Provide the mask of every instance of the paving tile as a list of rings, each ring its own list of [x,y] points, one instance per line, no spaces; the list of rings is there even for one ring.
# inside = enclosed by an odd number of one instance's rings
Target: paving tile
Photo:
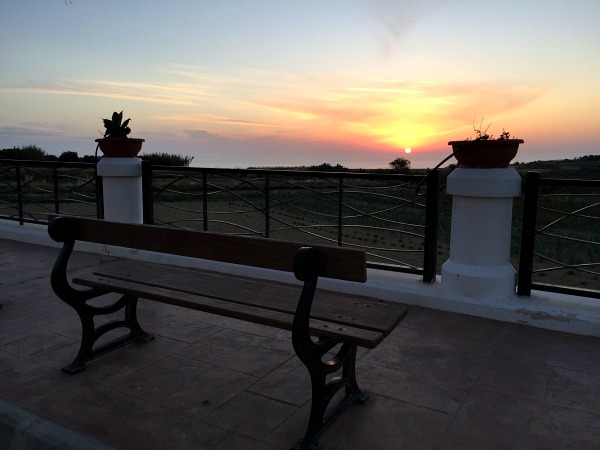
[[[305,434],[310,414],[311,403],[307,402],[302,407],[298,408],[291,414],[276,428],[267,437],[262,440],[266,449],[287,449],[299,441]],[[330,447],[321,447],[326,450]]]
[[[150,365],[167,357],[177,350],[181,350],[188,345],[184,343],[160,337],[148,342],[134,342],[86,363],[86,370],[74,376],[78,378],[95,381],[108,386],[113,386],[124,381],[132,374]],[[72,345],[47,354],[36,360],[47,366],[59,370],[74,359],[79,349],[79,341]]]
[[[195,419],[202,419],[230,400],[256,381],[256,377],[251,376],[187,357],[176,355],[171,355],[130,375],[122,382],[113,387],[119,391]]]
[[[242,392],[237,396],[214,412],[209,416],[205,420],[209,423],[253,439],[263,439],[284,421],[296,409],[293,406],[255,394],[248,392]]]
[[[363,404],[353,405],[325,431],[319,440],[323,448],[334,450],[341,449],[367,449],[376,450],[401,449],[414,450],[435,448],[442,439],[452,419],[451,415],[399,401],[375,395],[371,395],[368,401]]]
[[[30,359],[4,351],[0,348],[0,397],[8,401],[12,401],[23,407],[31,409],[42,404],[46,398],[53,402],[53,395],[57,395],[70,385],[68,379],[60,372],[44,366]]]
[[[192,314],[197,311],[188,311],[188,314],[184,316],[177,316],[172,314],[150,315],[142,313],[138,313],[138,321],[144,330],[154,335],[188,343],[195,343],[219,331],[219,327],[201,322],[197,314]]]
[[[361,360],[366,363],[371,363],[392,369],[404,371],[420,376],[434,377],[443,380],[450,380],[468,385],[479,378],[492,351],[492,345],[488,344],[431,333],[424,330],[415,330],[407,328],[401,328],[375,349],[370,352]]]
[[[549,379],[545,399],[547,403],[563,407],[592,413],[600,415],[600,375],[580,371],[571,369],[555,368],[552,375]]]
[[[215,446],[213,450],[230,450],[234,449],[253,450],[285,449],[291,448],[291,442],[276,446],[270,444],[266,444],[263,440],[257,440],[246,437],[233,434],[230,434]]]
[[[190,346],[184,351],[187,356],[255,376],[265,376],[294,356],[293,348],[289,343],[241,332],[236,332],[232,330],[222,330],[209,336],[198,343]]]
[[[49,273],[45,273],[42,279],[29,278],[33,275],[28,274],[22,275],[23,279],[20,283],[7,286],[2,286],[2,293],[20,299],[17,305],[25,310],[25,306],[36,301],[39,307],[41,301],[45,302],[49,298],[56,298],[51,289]]]
[[[308,371],[302,362],[297,357],[293,357],[259,380],[247,390],[252,392],[274,399],[300,406],[310,400],[311,396],[311,383]]]
[[[59,417],[66,414],[69,424],[77,431],[83,432],[101,440],[106,440],[122,448],[131,449],[172,448],[191,448],[202,443],[209,448],[224,438],[225,432],[207,424],[191,420],[148,402],[104,387],[95,383],[86,381],[74,383],[49,411]]]
[[[467,398],[469,388],[461,383],[455,383],[452,379],[442,380],[424,375],[416,375],[404,371],[391,369],[373,364],[358,362],[357,367],[357,378],[360,388],[371,394],[387,397],[450,414],[455,414]]]
[[[2,305],[4,306],[0,311],[0,346],[3,346],[9,343],[23,339],[31,335],[35,332],[35,328],[32,326],[29,314],[20,310],[15,308],[13,302]]]
[[[26,337],[6,344],[3,347],[5,351],[13,354],[35,359],[45,354],[56,350],[66,346],[70,345],[74,342],[72,339],[49,332],[37,332]]]
[[[575,369],[600,374],[600,338],[596,337],[583,336],[522,326],[513,326],[506,334],[504,338],[494,349],[497,354],[516,357],[544,363],[549,365]]]
[[[400,323],[400,327],[404,327],[423,330],[429,333],[464,339],[473,340],[479,342],[493,344],[499,342],[503,337],[509,325],[505,323],[493,320],[483,318],[428,309],[408,305],[409,313],[405,319]]]
[[[462,436],[459,436],[448,432],[443,438],[440,444],[435,450],[513,450],[512,448],[500,446],[495,443],[481,441]]]
[[[535,400],[543,401],[548,384],[548,380],[552,376],[554,369],[552,366],[534,361],[511,357],[493,355],[487,362],[486,366],[480,378],[477,382],[477,387],[518,397],[527,398]]]
[[[549,406],[542,402],[514,397],[494,392],[474,389],[449,429],[455,434],[511,448],[530,449],[600,448],[600,416],[563,408]]]

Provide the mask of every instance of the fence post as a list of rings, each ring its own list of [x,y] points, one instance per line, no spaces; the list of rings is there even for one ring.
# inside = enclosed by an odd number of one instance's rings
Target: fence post
[[[154,213],[153,208],[154,204],[153,193],[153,169],[151,161],[142,160],[142,181],[143,215],[143,224],[154,224]]]
[[[270,237],[270,177],[268,173],[265,176],[265,237],[268,238]]]
[[[207,172],[203,170],[203,186],[202,184],[203,194],[202,199],[203,205],[203,231],[208,231],[208,187]]]
[[[59,214],[60,210],[59,205],[59,197],[58,176],[58,168],[55,166],[53,166],[52,169],[53,190],[54,204],[54,210],[55,214]]]
[[[96,197],[96,209],[98,219],[104,219],[104,205],[103,186],[102,177],[99,176],[97,172],[97,161],[96,163],[95,170],[94,177],[95,175]]]
[[[452,172],[447,180],[447,193],[453,196],[450,249],[450,258],[442,265],[442,286],[444,291],[450,295],[480,299],[504,299],[513,297],[516,293],[516,271],[510,263],[510,256],[513,198],[521,195],[522,180],[514,168],[463,168],[459,167]]]
[[[343,219],[344,197],[344,179],[341,175],[338,182],[338,246],[342,246],[343,242]]]
[[[99,176],[103,177],[103,202],[104,218],[112,221],[128,223],[143,223],[142,169],[141,159],[136,157],[132,158],[110,157],[105,156],[97,163],[97,171]]]
[[[519,263],[517,291],[517,295],[526,296],[531,296],[532,277],[534,253],[534,244],[536,232],[537,207],[541,174],[538,172],[529,172],[526,173],[524,195],[523,217],[520,254]]]
[[[438,239],[439,207],[440,173],[437,169],[427,178],[426,193],[425,232],[424,247],[423,278],[423,282],[433,283],[436,279],[437,263],[437,245]]]
[[[15,170],[17,189],[18,210],[19,222],[21,226],[24,224],[23,216],[24,218],[23,205],[23,198],[21,180],[21,173],[19,164],[17,163]]]

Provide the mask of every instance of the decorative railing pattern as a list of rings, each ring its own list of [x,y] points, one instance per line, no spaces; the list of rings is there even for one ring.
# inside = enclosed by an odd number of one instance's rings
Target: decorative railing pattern
[[[429,176],[421,194],[415,191],[422,175],[266,170],[219,169],[159,166],[143,162],[144,222],[160,225],[320,244],[347,246],[364,249],[367,253],[369,267],[420,274],[427,283],[435,280],[439,197],[439,173]],[[94,163],[76,163],[0,160],[0,219],[46,224],[49,214],[58,214],[102,217],[101,178],[97,177]]]
[[[600,298],[600,205],[600,180],[545,179],[537,172],[528,172],[525,181],[525,195],[518,284],[518,295],[530,295],[532,289],[542,290],[589,297]]]
[[[45,161],[0,160],[0,218],[6,220],[13,220],[22,223],[47,223],[49,214],[56,214],[90,216],[99,216],[97,206],[101,203],[97,199],[97,186],[95,172],[95,163],[69,163]]]
[[[425,281],[435,280],[436,267],[439,176],[429,176],[424,196],[416,194],[415,189],[422,177],[413,175],[267,170],[203,169],[197,168],[155,166],[144,164],[145,222],[154,224],[287,240],[298,240],[309,243],[348,246],[366,250],[370,267],[422,274]]]

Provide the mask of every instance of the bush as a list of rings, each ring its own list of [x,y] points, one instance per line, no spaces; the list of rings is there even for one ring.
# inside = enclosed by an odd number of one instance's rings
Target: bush
[[[188,167],[193,159],[193,157],[173,154],[162,152],[164,153],[157,153],[143,154],[139,156],[145,161],[149,161],[153,164],[159,165],[174,166],[183,166]]]

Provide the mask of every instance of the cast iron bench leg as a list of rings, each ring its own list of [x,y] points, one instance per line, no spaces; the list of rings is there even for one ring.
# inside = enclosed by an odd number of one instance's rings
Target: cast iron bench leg
[[[336,343],[323,339],[309,346],[313,348],[297,347],[297,354],[309,371],[312,387],[312,399],[309,423],[304,437],[297,442],[293,450],[310,450],[320,448],[317,439],[346,408],[356,402],[362,403],[368,399],[368,394],[360,390],[355,376],[356,346],[349,344],[343,344],[338,352],[331,360],[323,362],[322,358]],[[341,388],[345,388],[345,395],[335,404],[328,408],[330,403]],[[326,377],[331,374],[341,370],[340,375],[327,382]]]
[[[84,303],[78,306],[71,304],[79,315],[82,327],[82,338],[79,351],[73,362],[63,367],[62,372],[69,374],[75,374],[85,369],[85,363],[110,351],[134,341],[150,341],[155,337],[144,331],[138,323],[136,310],[138,297],[124,295],[112,305],[105,307],[94,307]],[[94,345],[105,333],[118,328],[127,328],[129,332],[94,349]],[[95,328],[94,317],[113,313],[124,308],[124,320],[113,320]]]

